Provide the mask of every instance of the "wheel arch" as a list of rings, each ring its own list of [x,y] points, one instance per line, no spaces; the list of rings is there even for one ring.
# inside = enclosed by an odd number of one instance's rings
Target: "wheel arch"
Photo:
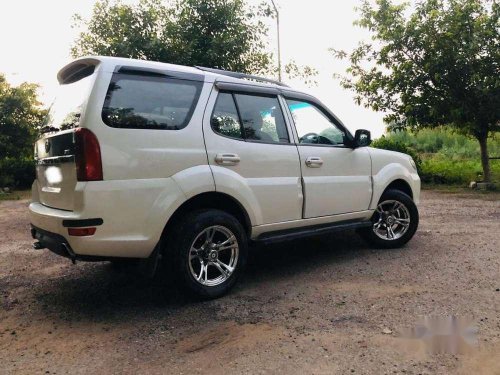
[[[370,209],[375,209],[383,193],[389,189],[395,189],[401,191],[409,196],[417,204],[418,204],[420,192],[420,179],[416,173],[412,173],[406,168],[399,163],[390,163],[379,170],[372,176],[373,182],[373,192],[372,201],[370,205]]]
[[[247,235],[250,236],[252,226],[250,218],[247,212],[241,203],[233,197],[227,194],[219,192],[212,191],[198,194],[192,197],[179,206],[170,217],[164,227],[161,238],[164,239],[168,238],[169,233],[178,221],[188,213],[200,209],[216,209],[224,211],[236,217],[243,227]]]
[[[406,181],[402,179],[396,179],[388,184],[382,193],[383,194],[388,190],[392,189],[401,191],[409,196],[413,199],[413,191],[409,183]]]

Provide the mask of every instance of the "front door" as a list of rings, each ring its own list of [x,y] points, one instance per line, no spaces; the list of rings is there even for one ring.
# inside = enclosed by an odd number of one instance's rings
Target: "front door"
[[[208,160],[213,172],[217,192],[224,192],[247,203],[255,216],[253,225],[268,224],[301,219],[303,200],[301,182],[300,163],[297,148],[291,140],[283,112],[277,95],[263,94],[256,92],[242,92],[221,91],[214,87],[204,119],[204,131]]]
[[[304,213],[304,218],[310,218],[354,212],[368,210],[372,195],[371,176],[371,160],[367,148],[359,148],[353,149],[345,145],[346,141],[346,131],[328,113],[317,104],[298,99],[286,98],[286,102],[290,111],[298,135],[298,148],[301,161],[305,200]]]

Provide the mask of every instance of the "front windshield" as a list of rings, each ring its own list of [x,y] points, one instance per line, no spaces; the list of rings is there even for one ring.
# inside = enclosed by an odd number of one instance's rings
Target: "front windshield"
[[[94,75],[90,75],[73,83],[65,84],[60,84],[55,100],[51,106],[45,123],[41,130],[43,134],[45,132],[64,130],[78,127],[81,113],[81,108],[87,97],[88,96]]]

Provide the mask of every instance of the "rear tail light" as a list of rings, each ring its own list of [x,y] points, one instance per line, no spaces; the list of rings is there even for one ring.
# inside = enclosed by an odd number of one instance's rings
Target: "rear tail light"
[[[100,147],[96,135],[89,130],[84,128],[78,128],[75,132],[75,158],[77,173],[77,181],[96,181],[103,180],[103,174]]]
[[[96,228],[94,227],[90,227],[88,228],[68,228],[68,234],[71,236],[91,236],[95,234],[96,230]]]

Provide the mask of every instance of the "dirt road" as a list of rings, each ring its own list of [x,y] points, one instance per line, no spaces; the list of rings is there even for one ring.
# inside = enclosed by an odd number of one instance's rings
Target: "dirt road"
[[[353,233],[337,234],[314,240],[304,240],[278,246],[255,249],[245,276],[233,292],[225,298],[208,302],[193,302],[160,281],[150,281],[124,271],[116,271],[108,263],[72,263],[47,251],[31,251],[26,201],[0,202],[0,373],[53,374],[103,373],[192,374],[228,373],[429,374],[500,374],[500,201],[497,194],[485,197],[424,191],[420,208],[421,224],[416,236],[405,248],[397,250],[371,250]],[[421,316],[440,316],[473,317],[477,331],[477,345],[460,349],[460,354],[445,353],[429,354],[425,341],[404,339],[405,332],[415,326]]]

